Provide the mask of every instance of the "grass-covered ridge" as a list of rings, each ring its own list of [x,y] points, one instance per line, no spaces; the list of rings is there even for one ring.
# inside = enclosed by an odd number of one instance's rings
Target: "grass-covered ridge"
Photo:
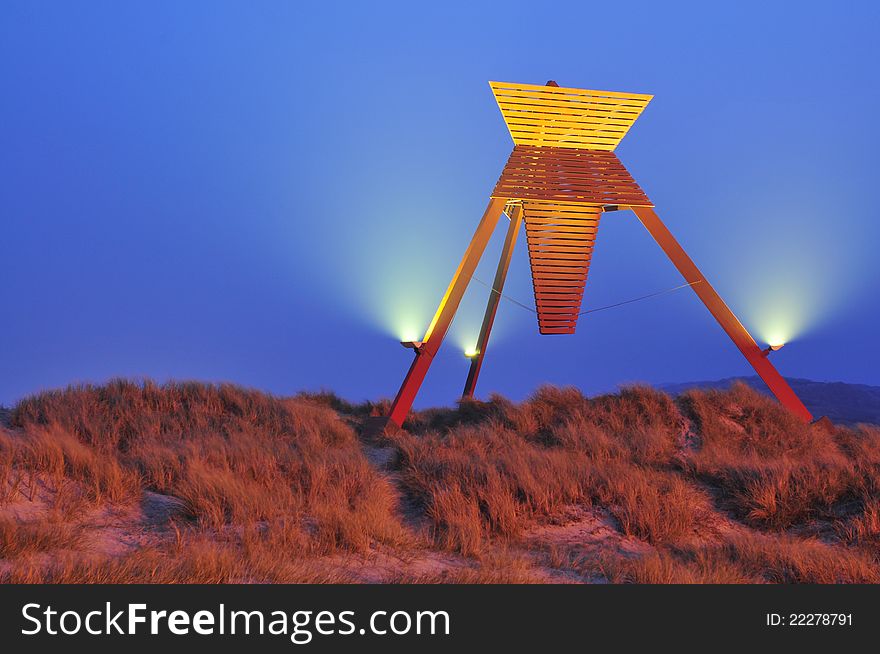
[[[185,582],[415,581],[510,582],[539,581],[684,582],[880,582],[880,429],[870,426],[824,430],[799,423],[773,401],[741,385],[727,391],[691,391],[676,399],[644,386],[589,399],[576,390],[545,387],[520,404],[500,398],[413,413],[404,430],[367,443],[359,434],[364,420],[383,405],[352,405],[328,393],[281,398],[229,385],[114,381],[102,386],[81,386],[34,395],[13,407],[0,431],[0,581]]]

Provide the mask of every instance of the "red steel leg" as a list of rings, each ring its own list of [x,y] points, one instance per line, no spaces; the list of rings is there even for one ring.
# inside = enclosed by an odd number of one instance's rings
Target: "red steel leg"
[[[463,392],[463,398],[472,398],[488,344],[490,334],[501,297],[504,285],[523,216],[523,210],[521,205],[516,205],[510,213],[510,222],[494,280],[487,304],[476,347],[476,354],[471,360],[469,371]]]
[[[492,198],[489,203],[481,221],[447,290],[434,316],[421,345],[394,401],[389,416],[390,421],[401,427],[410,409],[435,355],[456,312],[465,291],[506,204],[506,198]]]
[[[791,411],[807,422],[812,421],[812,415],[785,380],[770,362],[750,334],[724,302],[659,218],[651,207],[631,207],[634,212],[686,280],[713,316],[780,402]]]

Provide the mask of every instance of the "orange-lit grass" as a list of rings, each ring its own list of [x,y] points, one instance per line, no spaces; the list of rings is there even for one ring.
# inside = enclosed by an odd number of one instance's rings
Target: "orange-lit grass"
[[[879,583],[880,573],[876,560],[863,552],[823,543],[817,540],[754,534],[746,536],[735,536],[723,544],[681,548],[676,550],[662,549],[639,558],[609,556],[598,562],[581,562],[590,570],[599,569],[611,583],[642,583],[655,584],[678,583]]]
[[[392,575],[387,579],[404,583],[509,583],[547,580],[547,569],[617,582],[656,583],[839,583],[880,581],[880,429],[867,426],[826,432],[798,422],[773,401],[743,386],[724,392],[691,391],[677,401],[648,387],[635,387],[589,399],[575,389],[544,387],[522,404],[499,398],[413,413],[404,431],[386,437],[381,444],[396,448],[393,460],[400,489],[369,463],[352,427],[381,405],[352,405],[327,392],[282,399],[228,385],[117,382],[44,393],[24,400],[8,415],[12,429],[0,433],[0,580],[31,582],[248,582],[353,581],[356,564],[343,560],[381,545],[408,557],[426,545],[400,520],[398,492],[423,512],[407,519],[427,522],[434,547],[471,557],[466,564],[444,570]],[[79,520],[82,515],[112,507],[139,506],[148,491],[168,497],[175,510],[155,527],[159,536],[125,554],[98,555]],[[572,507],[597,507],[610,516],[621,534],[643,542],[638,555],[552,545],[545,554],[526,555],[521,538],[534,524],[567,521]],[[44,506],[44,512],[21,517],[4,510],[17,505]],[[740,524],[721,532],[706,527],[713,520]]]
[[[311,553],[329,553],[342,549],[365,551],[372,542],[396,542],[404,536],[393,510],[393,493],[365,458],[353,430],[332,409],[307,399],[282,399],[228,385],[134,383],[119,380],[103,386],[81,386],[34,396],[21,402],[12,412],[11,423],[19,432],[0,441],[6,477],[20,475],[22,470],[35,471],[49,479],[58,498],[73,481],[90,503],[119,502],[138,498],[144,489],[181,499],[186,513],[201,529],[221,530],[231,526],[249,526],[260,522],[294,524],[303,531],[302,548]]]
[[[554,520],[571,504],[603,504],[617,518],[624,533],[659,543],[685,537],[693,530],[698,506],[695,490],[663,466],[668,466],[678,450],[681,434],[681,419],[670,397],[648,388],[628,388],[618,395],[587,399],[576,390],[545,387],[519,406],[497,397],[488,403],[464,403],[458,415],[436,411],[414,415],[409,428],[423,432],[416,437],[403,433],[391,438],[401,452],[401,472],[406,489],[422,502],[433,524],[437,545],[470,555],[479,553],[488,537],[514,538],[535,521]]]
[[[875,491],[876,465],[870,471],[853,454],[860,437],[843,436],[848,430],[838,430],[838,434],[830,434],[824,430],[801,422],[769,398],[741,384],[728,391],[692,391],[684,396],[682,404],[693,419],[700,438],[700,445],[684,458],[685,465],[691,472],[719,489],[725,506],[750,524],[777,529],[783,529],[818,518],[833,519],[842,504]],[[842,437],[851,440],[849,455],[839,442]]]

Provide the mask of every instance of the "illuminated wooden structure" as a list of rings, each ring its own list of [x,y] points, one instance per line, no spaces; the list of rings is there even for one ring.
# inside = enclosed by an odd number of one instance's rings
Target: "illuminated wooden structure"
[[[491,87],[515,145],[470,244],[430,324],[423,340],[409,345],[416,351],[414,360],[395,399],[387,420],[402,425],[459,305],[469,281],[502,214],[511,219],[464,391],[464,397],[472,397],[521,223],[525,225],[539,330],[543,334],[569,334],[575,332],[599,221],[604,212],[623,209],[632,210],[780,402],[807,422],[813,417],[780,374],[657,216],[649,199],[613,152],[653,97],[649,95],[563,88],[550,81],[546,86],[490,82]]]

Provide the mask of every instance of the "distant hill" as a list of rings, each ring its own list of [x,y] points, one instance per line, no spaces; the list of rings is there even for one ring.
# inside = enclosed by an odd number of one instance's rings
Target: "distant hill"
[[[846,424],[867,423],[880,424],[880,386],[876,386],[838,382],[820,382],[807,379],[789,378],[789,383],[807,407],[816,417],[827,416],[834,422]],[[757,390],[769,394],[769,389],[757,375],[747,377],[734,377],[711,381],[661,384],[657,387],[675,396],[689,389],[695,388],[728,389],[737,381],[742,381]]]

